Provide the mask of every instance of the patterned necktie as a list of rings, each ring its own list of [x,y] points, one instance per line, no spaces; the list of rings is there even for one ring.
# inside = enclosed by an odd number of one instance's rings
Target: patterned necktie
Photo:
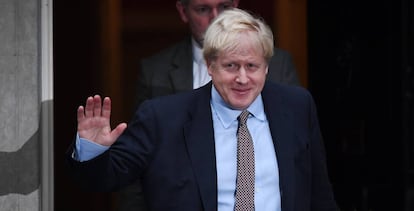
[[[238,142],[237,145],[237,172],[236,189],[235,196],[236,194],[235,205],[235,211],[252,211],[255,209],[254,204],[254,196],[255,168],[254,164],[255,160],[253,142],[250,134],[248,130],[246,122],[249,115],[249,111],[245,110],[238,116],[239,125],[237,135]]]

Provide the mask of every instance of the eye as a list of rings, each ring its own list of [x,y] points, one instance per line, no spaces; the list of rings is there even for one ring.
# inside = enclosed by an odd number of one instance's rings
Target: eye
[[[253,72],[259,69],[259,65],[253,64],[254,63],[249,63],[246,65],[246,69],[251,72]]]
[[[226,63],[228,64],[224,64],[224,67],[226,71],[233,72],[237,71],[239,69],[237,65],[233,63]]]
[[[207,15],[211,13],[211,8],[207,7],[203,7],[205,6],[201,7],[197,7],[195,10],[197,14],[202,15]]]
[[[228,4],[223,4],[219,5],[218,10],[220,12],[224,11],[225,10],[233,8],[232,4],[230,3],[226,3]]]

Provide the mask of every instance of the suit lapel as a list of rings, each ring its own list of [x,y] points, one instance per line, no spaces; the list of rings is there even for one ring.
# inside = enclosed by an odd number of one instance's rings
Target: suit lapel
[[[172,62],[172,68],[170,72],[170,78],[173,86],[176,92],[191,90],[193,89],[193,59],[191,41],[190,39],[186,39],[186,40],[182,42],[175,55]]]
[[[270,89],[268,84],[266,84],[262,92],[263,99],[265,108],[265,112],[269,122],[269,125],[275,148],[279,170],[279,180],[282,208],[285,211],[291,210],[294,206],[293,195],[294,197],[294,180],[294,155],[292,151],[294,148],[292,140],[294,139],[293,124],[293,120],[292,113],[288,113],[289,109],[284,103],[283,98],[277,91],[277,89]]]
[[[184,134],[188,151],[200,192],[202,202],[205,210],[217,210],[217,183],[215,155],[215,149],[213,125],[210,105],[211,87],[211,82],[198,91],[202,92],[197,98],[195,101],[194,110],[190,111],[190,121],[184,126]]]

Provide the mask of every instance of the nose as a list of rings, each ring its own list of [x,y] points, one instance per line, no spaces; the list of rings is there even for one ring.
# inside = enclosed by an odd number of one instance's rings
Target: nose
[[[213,8],[210,14],[210,20],[211,20],[217,17],[219,13],[219,10],[217,8]]]
[[[247,71],[242,67],[241,67],[238,72],[238,75],[236,77],[236,82],[239,83],[244,84],[248,82],[249,80],[248,76],[247,75]]]

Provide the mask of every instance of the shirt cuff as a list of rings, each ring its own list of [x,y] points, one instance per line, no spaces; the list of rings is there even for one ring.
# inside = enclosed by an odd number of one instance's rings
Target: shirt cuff
[[[81,162],[90,160],[105,152],[105,151],[109,149],[109,146],[105,146],[98,144],[86,139],[80,138],[78,132],[76,135],[76,151],[74,154],[74,159]]]

